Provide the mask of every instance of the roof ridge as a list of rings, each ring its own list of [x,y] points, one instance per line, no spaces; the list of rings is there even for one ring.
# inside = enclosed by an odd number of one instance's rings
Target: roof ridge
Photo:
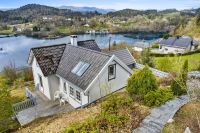
[[[85,42],[89,41],[93,41],[97,42],[93,39],[87,39],[89,40],[77,41],[80,42]]]
[[[58,46],[66,45],[68,44],[63,44],[65,43],[61,44],[57,44],[51,45],[42,46],[31,48],[31,50],[34,49],[42,48],[46,48]]]
[[[111,57],[110,55],[102,52],[100,52],[86,48],[78,46],[74,46],[70,44],[65,45],[68,46],[66,45],[77,48],[86,50],[87,51],[91,51],[91,52],[103,55]]]

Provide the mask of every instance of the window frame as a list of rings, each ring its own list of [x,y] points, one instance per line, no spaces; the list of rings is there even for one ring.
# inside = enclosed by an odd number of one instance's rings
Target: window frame
[[[108,81],[112,80],[116,78],[116,64],[111,64],[113,65],[109,65],[108,68]],[[113,67],[114,68],[113,73],[113,75],[110,74],[110,68]]]
[[[70,88],[70,93],[69,91],[70,96],[74,97],[74,88],[70,86],[69,88]],[[71,90],[73,90],[73,94],[71,93],[72,91]]]
[[[40,87],[44,88],[43,87],[43,82],[42,77],[43,76],[39,75],[38,74],[39,80]]]
[[[66,94],[67,94],[67,85],[65,81],[63,84],[63,89]]]
[[[79,102],[81,102],[81,92],[77,90],[76,90],[76,98]],[[78,95],[77,94],[79,94],[79,98],[78,98]],[[79,99],[80,98],[80,99]]]

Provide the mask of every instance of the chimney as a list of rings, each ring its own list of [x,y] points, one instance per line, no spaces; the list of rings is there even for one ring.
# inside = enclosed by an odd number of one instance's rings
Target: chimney
[[[76,46],[77,46],[77,35],[72,35],[70,36],[71,40],[71,45]]]

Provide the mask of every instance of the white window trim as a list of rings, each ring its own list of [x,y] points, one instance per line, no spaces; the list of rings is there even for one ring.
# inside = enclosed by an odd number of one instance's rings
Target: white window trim
[[[67,89],[68,88],[66,82],[64,82],[63,85],[63,89],[64,93],[68,94]]]
[[[81,102],[81,92],[77,90],[76,91],[75,95],[76,93],[76,99]],[[77,92],[78,92],[80,96],[80,101],[77,97]]]

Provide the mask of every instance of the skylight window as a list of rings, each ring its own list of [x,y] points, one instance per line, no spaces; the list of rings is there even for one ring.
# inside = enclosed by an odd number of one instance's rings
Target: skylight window
[[[78,76],[82,76],[83,75],[90,65],[90,64],[80,61],[73,69],[74,70],[70,71]]]

